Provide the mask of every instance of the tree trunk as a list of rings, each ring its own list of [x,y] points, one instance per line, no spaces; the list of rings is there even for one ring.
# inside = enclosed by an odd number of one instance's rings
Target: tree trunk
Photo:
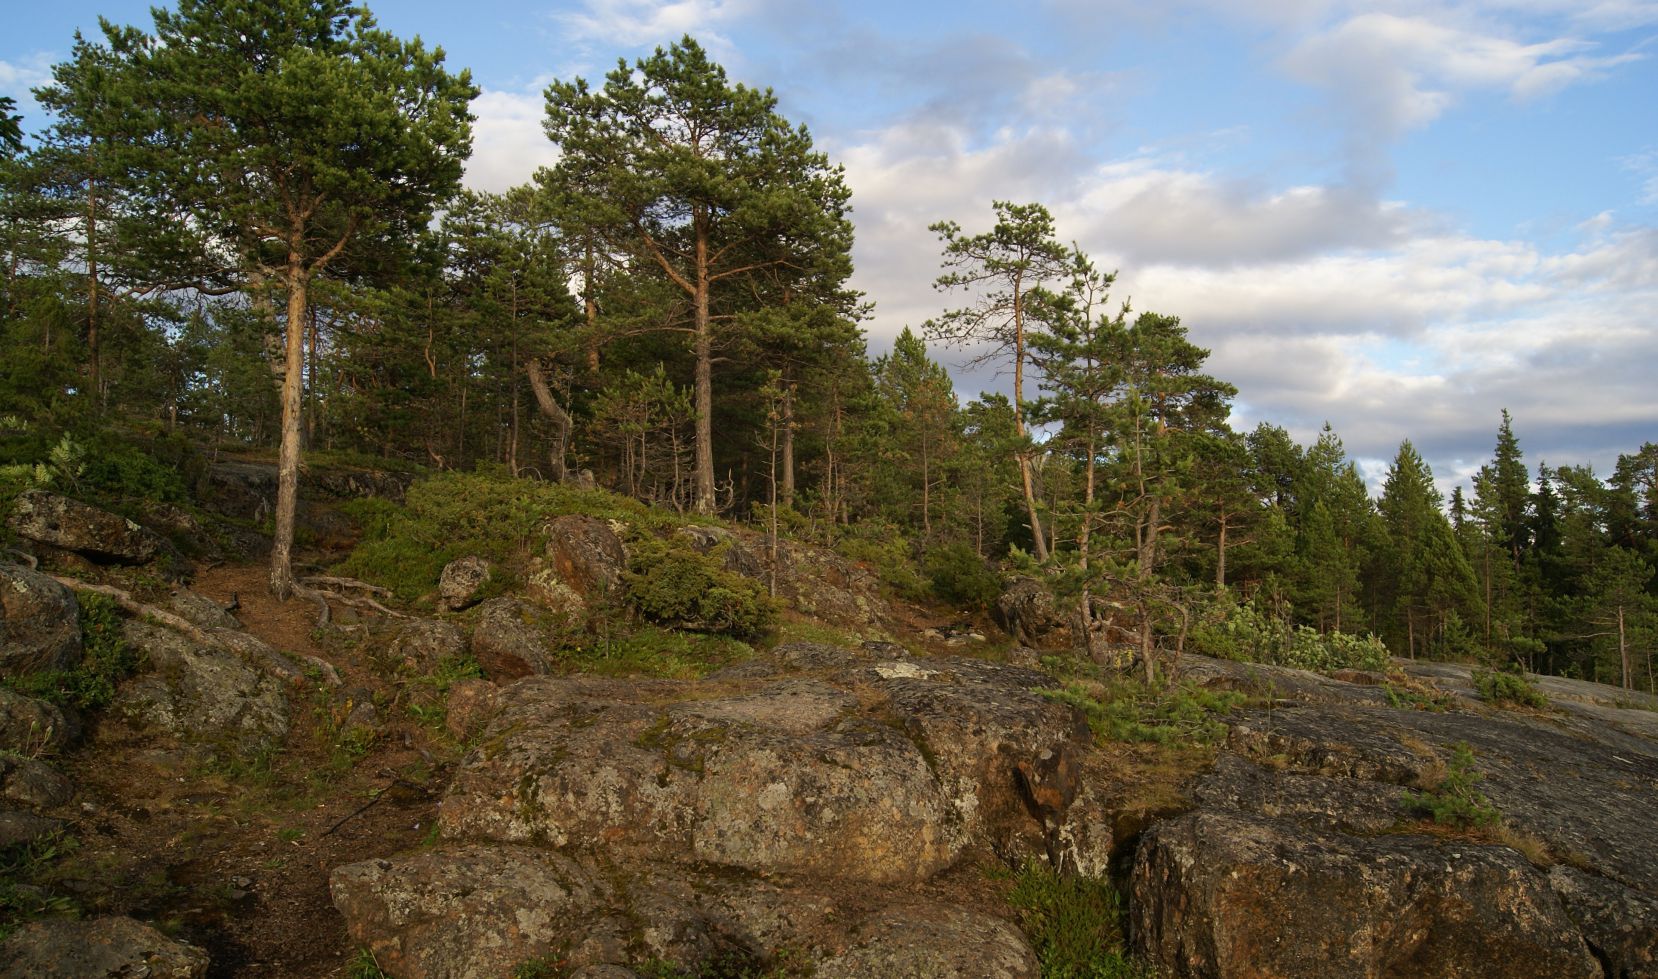
[[[285,369],[281,391],[281,431],[278,466],[278,488],[271,559],[271,590],[276,597],[285,601],[294,589],[291,555],[297,502],[297,477],[301,454],[301,410],[303,399],[302,373],[308,278],[297,255],[291,255],[286,276],[288,295],[285,354]]]
[[[533,395],[542,414],[553,422],[558,433],[554,445],[549,449],[550,475],[554,481],[562,481],[566,474],[564,458],[567,446],[573,427],[572,419],[557,402],[547,381],[541,362],[535,358],[530,358],[524,366]]]
[[[1623,688],[1631,689],[1633,685],[1632,670],[1626,638],[1624,612],[1624,606],[1620,604],[1617,610],[1619,651],[1622,669]]]
[[[794,397],[797,385],[789,384],[784,388],[782,411],[783,418],[782,443],[782,472],[780,492],[782,505],[793,507],[796,489],[794,425]]]
[[[1025,342],[1023,326],[1023,305],[1022,278],[1016,277],[1014,282],[1013,313],[1015,336],[1014,369],[1014,417],[1016,434],[1022,441],[1026,435],[1023,413],[1022,387],[1025,356]],[[1029,523],[1034,544],[1034,556],[1038,562],[1046,562],[1049,553],[1037,510],[1029,455],[1022,446],[1017,456]]]
[[[694,300],[695,306],[695,405],[696,411],[695,434],[695,512],[704,515],[714,514],[716,506],[712,437],[711,325],[710,323],[707,234],[698,216],[695,247],[696,271]]]
[[[1226,586],[1226,558],[1228,527],[1227,519],[1224,514],[1220,517],[1217,547],[1217,563],[1215,583],[1217,590],[1223,590]]]
[[[87,214],[86,237],[87,273],[87,338],[90,391],[95,406],[101,402],[100,340],[99,331],[99,288],[96,179],[89,176],[87,182]]]

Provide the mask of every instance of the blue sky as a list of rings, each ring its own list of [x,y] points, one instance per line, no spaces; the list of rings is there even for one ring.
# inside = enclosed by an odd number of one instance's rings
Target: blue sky
[[[993,198],[1046,203],[1062,234],[1120,273],[1117,292],[1140,308],[1181,315],[1218,374],[1241,388],[1235,424],[1275,421],[1306,442],[1327,419],[1372,474],[1410,437],[1449,487],[1489,456],[1501,408],[1509,408],[1529,463],[1592,463],[1604,475],[1617,455],[1658,437],[1658,0],[1164,0],[1034,0],[1030,4],[726,0],[453,0],[372,4],[385,27],[441,45],[484,88],[469,183],[502,190],[554,157],[540,133],[541,89],[550,78],[601,75],[616,61],[692,32],[742,81],[775,88],[785,116],[810,126],[819,144],[847,168],[858,232],[856,285],[875,301],[871,350],[945,308],[931,286],[939,250],[926,225],[950,217],[971,232],[987,225]],[[147,26],[148,3],[63,1],[11,11],[0,49],[0,93],[22,97],[67,50],[75,27],[95,32],[96,16]],[[1005,382],[955,370],[964,397]],[[953,368],[965,353],[934,351]]]

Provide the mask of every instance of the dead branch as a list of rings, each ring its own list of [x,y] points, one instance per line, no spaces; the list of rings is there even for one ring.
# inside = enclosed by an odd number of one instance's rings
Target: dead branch
[[[327,587],[348,588],[363,591],[386,598],[393,598],[393,592],[389,589],[371,584],[357,579],[319,575],[312,575],[301,579],[304,583]]]

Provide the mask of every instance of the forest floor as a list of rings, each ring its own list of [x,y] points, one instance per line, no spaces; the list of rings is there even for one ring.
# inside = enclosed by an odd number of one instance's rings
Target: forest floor
[[[67,829],[65,851],[50,869],[50,882],[90,914],[129,914],[210,951],[212,976],[317,978],[345,974],[356,953],[328,892],[328,873],[337,866],[416,847],[433,832],[438,797],[460,752],[452,740],[392,707],[393,690],[370,666],[357,642],[319,642],[315,605],[297,598],[281,603],[268,593],[265,564],[217,566],[197,576],[192,589],[225,605],[235,600],[246,631],[286,653],[322,658],[338,670],[344,683],[338,690],[310,682],[288,690],[293,723],[283,747],[267,756],[206,763],[157,739],[104,731],[64,761],[79,786],[80,816]],[[335,736],[345,710],[340,691],[369,692],[380,707],[373,743],[341,746]]]

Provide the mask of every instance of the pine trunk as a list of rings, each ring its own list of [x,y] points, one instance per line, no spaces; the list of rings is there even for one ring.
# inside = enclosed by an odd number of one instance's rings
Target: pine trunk
[[[297,478],[301,455],[301,428],[303,348],[306,321],[308,281],[298,256],[291,256],[287,272],[288,303],[285,330],[285,369],[281,391],[281,430],[278,465],[278,485],[274,533],[271,556],[271,591],[280,599],[286,600],[292,593],[294,585],[291,558],[297,502]]]
[[[707,234],[699,217],[695,246],[696,270],[694,301],[695,305],[695,393],[696,422],[695,427],[695,512],[708,516],[715,512],[716,506],[712,437],[711,327],[710,323]]]

